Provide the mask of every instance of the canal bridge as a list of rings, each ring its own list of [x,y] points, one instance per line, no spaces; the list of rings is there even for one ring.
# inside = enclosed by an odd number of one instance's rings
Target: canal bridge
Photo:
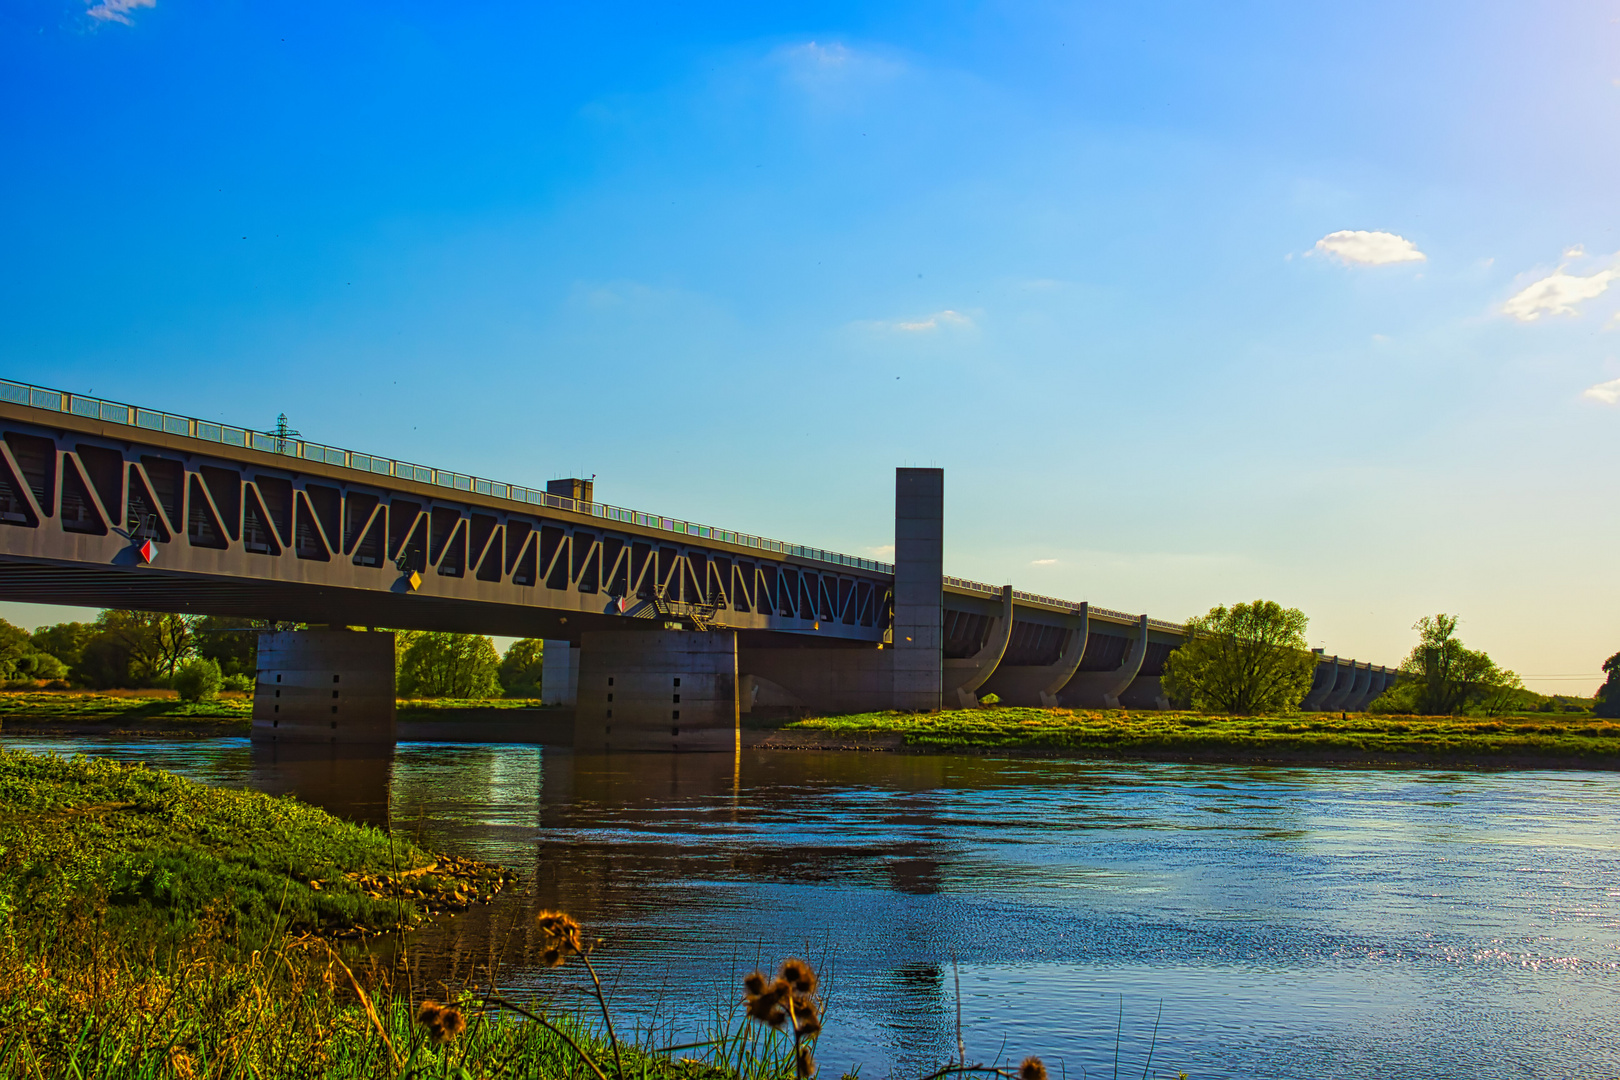
[[[701,749],[726,744],[742,712],[793,714],[971,705],[992,692],[1004,703],[1082,708],[1165,708],[1158,677],[1185,630],[1174,622],[948,576],[943,573],[943,473],[929,468],[897,470],[894,564],[598,502],[591,481],[568,478],[533,487],[321,444],[284,429],[261,431],[0,379],[0,596],[8,600],[252,617],[328,626],[454,631],[546,638],[544,694],[576,710],[578,744],[595,748]],[[392,637],[336,629],[262,635],[254,734],[279,740],[368,741],[392,732]],[[1393,670],[1337,657],[1322,657],[1305,707],[1337,711],[1362,709],[1395,678]]]

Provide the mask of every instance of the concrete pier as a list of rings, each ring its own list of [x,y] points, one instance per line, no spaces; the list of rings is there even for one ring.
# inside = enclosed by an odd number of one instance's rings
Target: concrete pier
[[[580,659],[580,650],[566,639],[548,639],[544,641],[542,659],[541,698],[545,705],[570,706],[576,704]]]
[[[322,629],[259,634],[251,735],[254,740],[281,743],[353,743],[392,744],[396,738],[394,637],[393,633]]]
[[[739,724],[736,633],[728,631],[711,632],[633,630],[587,632],[582,636],[573,746],[580,752],[633,751],[733,751],[738,744]]]
[[[893,707],[900,710],[935,711],[941,707],[943,667],[943,469],[931,468],[900,468],[896,472],[893,656]]]

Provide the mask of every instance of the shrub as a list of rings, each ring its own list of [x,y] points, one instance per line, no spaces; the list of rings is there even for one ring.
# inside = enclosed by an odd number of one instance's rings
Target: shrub
[[[254,681],[252,677],[245,674],[232,674],[223,677],[220,688],[225,691],[252,693],[254,688]]]
[[[182,700],[192,702],[211,700],[217,696],[223,681],[218,664],[214,660],[197,658],[186,662],[175,674],[172,680],[172,688],[178,692]]]

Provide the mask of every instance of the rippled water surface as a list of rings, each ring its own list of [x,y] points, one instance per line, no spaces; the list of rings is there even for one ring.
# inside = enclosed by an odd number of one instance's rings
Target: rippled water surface
[[[733,994],[734,973],[794,951],[826,964],[833,1003],[820,1053],[825,1072],[859,1065],[865,1076],[918,1075],[954,1055],[956,958],[969,1058],[1045,1056],[1056,1078],[1107,1077],[1118,1076],[1269,1077],[1613,1077],[1620,1069],[1620,775],[1588,772],[1398,772],[1005,760],[975,757],[797,753],[588,757],[534,746],[402,744],[391,758],[289,756],[239,741],[106,743],[8,739],[7,746],[140,759],[212,783],[294,793],[353,819],[392,822],[430,845],[514,867],[524,879],[490,908],[441,922],[418,934],[415,954],[425,980],[498,962],[505,985],[546,991],[559,974],[537,970],[522,930],[538,907],[563,907],[607,940],[602,954],[627,1013],[697,1016]]]

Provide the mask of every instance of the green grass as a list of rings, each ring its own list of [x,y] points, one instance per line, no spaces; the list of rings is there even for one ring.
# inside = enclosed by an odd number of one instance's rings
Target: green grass
[[[812,718],[785,725],[783,730],[899,735],[908,746],[933,749],[1006,749],[1103,756],[1180,756],[1236,759],[1295,758],[1317,754],[1328,760],[1420,758],[1442,760],[1533,758],[1592,764],[1620,764],[1620,724],[1603,720],[1541,715],[1501,717],[1404,717],[1313,713],[1271,717],[1212,716],[1186,712],[1057,710],[993,707],[922,714],[881,712]]]
[[[109,730],[150,728],[191,729],[198,734],[242,733],[253,716],[251,695],[233,695],[206,702],[189,703],[180,701],[172,691],[143,691],[26,691],[0,692],[0,729],[25,729],[35,724],[43,728],[71,725],[105,725]],[[453,711],[478,710],[481,719],[499,719],[501,712],[542,708],[539,699],[498,698],[490,699],[398,699],[397,718],[414,720],[435,719]],[[450,715],[442,717],[451,720],[464,718]]]
[[[544,707],[541,699],[517,698],[463,699],[445,698],[402,698],[397,700],[397,707],[401,710],[416,710],[429,711],[453,709],[488,709],[495,710],[518,709],[532,709]]]
[[[234,695],[205,702],[183,702],[170,691],[106,692],[49,691],[26,692],[0,692],[0,726],[13,726],[31,721],[48,724],[130,724],[153,723],[195,725],[200,728],[243,724],[251,719],[252,701],[248,695]]]
[[[21,930],[49,938],[54,927],[88,911],[96,911],[118,935],[160,946],[211,924],[217,937],[251,948],[261,947],[274,931],[354,934],[416,924],[430,909],[463,906],[499,887],[501,875],[494,869],[435,855],[371,827],[345,822],[294,799],[209,787],[160,771],[111,761],[0,750],[0,914],[26,914]]]

